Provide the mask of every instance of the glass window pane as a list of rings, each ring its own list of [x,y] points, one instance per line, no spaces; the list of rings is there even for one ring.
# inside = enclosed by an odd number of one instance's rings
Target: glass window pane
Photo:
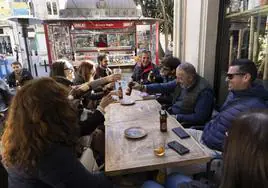
[[[52,15],[52,11],[51,4],[50,2],[46,2],[47,6],[47,9],[48,15]]]
[[[56,15],[58,14],[57,6],[56,2],[53,2],[52,5],[53,10],[53,14]]]

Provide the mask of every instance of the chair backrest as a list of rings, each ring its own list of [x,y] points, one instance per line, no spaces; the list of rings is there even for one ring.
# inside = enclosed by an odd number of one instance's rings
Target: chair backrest
[[[0,162],[0,187],[3,188],[8,188],[8,174],[2,163]],[[1,162],[1,154],[0,156],[0,160]]]

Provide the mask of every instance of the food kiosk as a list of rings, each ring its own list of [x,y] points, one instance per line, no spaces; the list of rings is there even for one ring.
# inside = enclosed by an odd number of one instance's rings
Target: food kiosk
[[[108,55],[110,62],[109,67],[133,67],[135,64],[135,57],[139,55],[143,50],[147,50],[151,51],[152,59],[153,63],[158,64],[159,62],[158,52],[159,38],[159,19],[141,17],[137,18],[131,17],[132,18],[122,17],[118,18],[112,17],[114,18],[100,18],[96,19],[92,18],[90,19],[62,18],[45,20],[44,23],[45,34],[48,52],[49,64],[53,63],[56,59],[66,58],[75,64],[75,65],[84,60],[91,60],[97,63],[97,56],[101,53],[105,53]]]

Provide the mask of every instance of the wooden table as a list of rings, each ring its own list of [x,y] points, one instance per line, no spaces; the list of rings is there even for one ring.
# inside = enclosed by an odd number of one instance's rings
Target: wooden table
[[[193,164],[205,163],[209,161],[210,157],[193,138],[181,139],[171,131],[172,128],[182,126],[170,115],[167,119],[168,131],[165,133],[160,132],[159,116],[160,104],[155,100],[147,100],[145,101],[137,101],[133,106],[123,106],[118,103],[109,105],[106,110],[105,131],[105,172],[109,175],[114,175],[159,169],[169,167],[190,165]],[[164,137],[167,143],[172,140],[176,140],[185,146],[190,149],[190,153],[181,156],[171,149],[166,148],[165,156],[161,157],[155,156],[153,152],[153,139],[157,137]],[[124,135],[124,130],[134,126],[139,126],[145,129],[149,133],[144,139],[135,140],[127,139]]]

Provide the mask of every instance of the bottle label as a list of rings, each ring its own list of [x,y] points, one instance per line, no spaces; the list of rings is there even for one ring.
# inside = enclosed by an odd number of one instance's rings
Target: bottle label
[[[160,130],[163,132],[166,132],[167,130],[167,123],[165,122],[161,122],[160,126]]]

